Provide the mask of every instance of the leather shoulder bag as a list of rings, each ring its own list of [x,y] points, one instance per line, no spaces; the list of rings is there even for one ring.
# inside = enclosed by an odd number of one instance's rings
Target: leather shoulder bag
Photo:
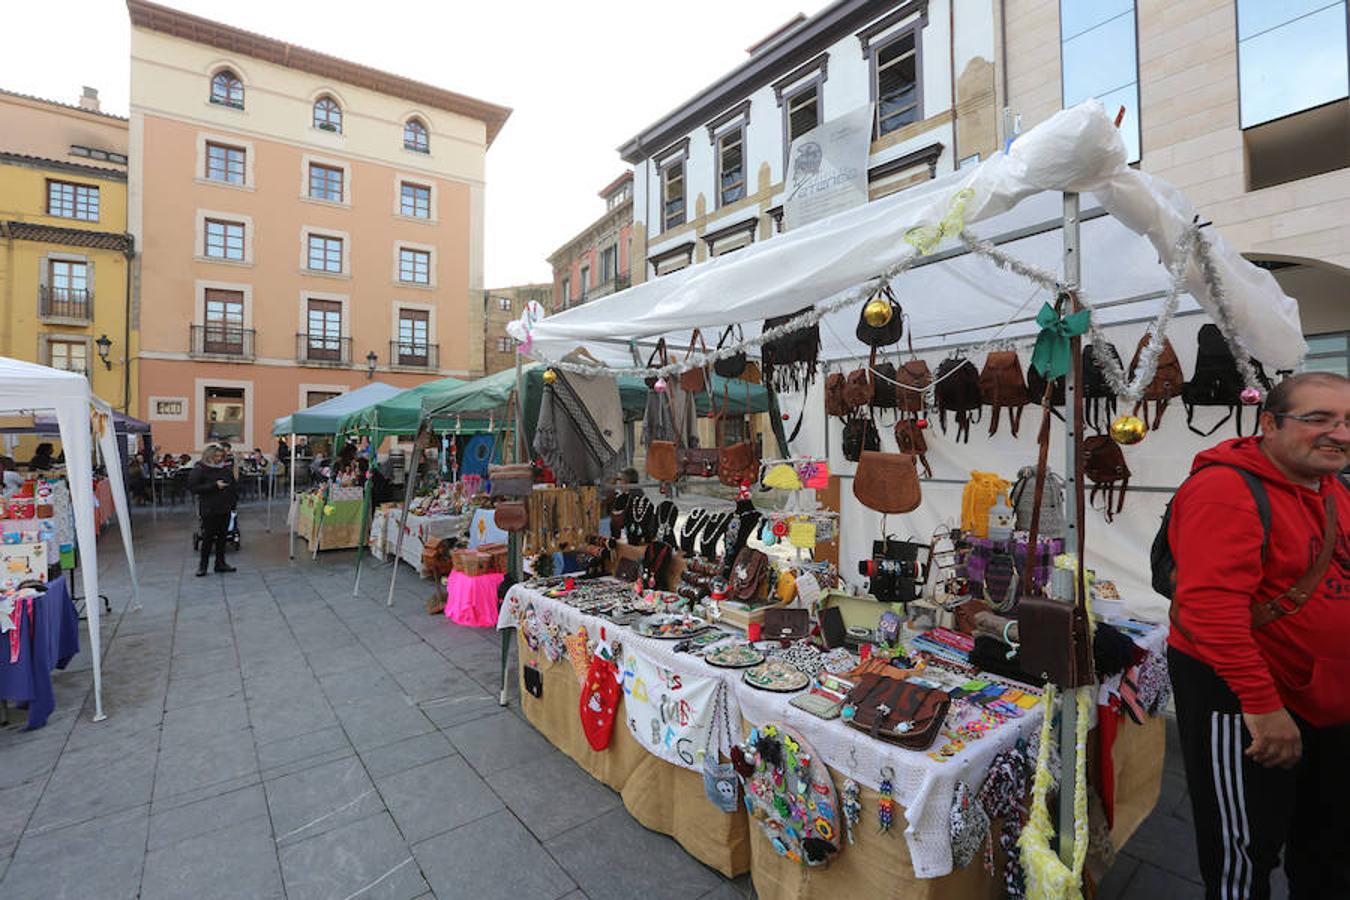
[[[853,482],[853,494],[865,507],[884,514],[897,514],[910,512],[920,505],[922,494],[914,457],[908,454],[873,451],[863,451]]]

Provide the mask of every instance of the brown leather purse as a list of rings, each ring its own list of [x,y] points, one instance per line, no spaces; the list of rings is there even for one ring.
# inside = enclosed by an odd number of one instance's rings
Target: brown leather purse
[[[761,633],[763,639],[792,641],[807,638],[810,633],[810,612],[805,609],[789,609],[777,608],[765,610]]]
[[[710,478],[718,475],[719,467],[719,451],[715,448],[677,448],[677,462],[679,476]]]
[[[494,509],[493,520],[495,525],[505,531],[512,532],[525,530],[529,524],[528,502],[524,501],[506,501],[497,503]]]
[[[825,382],[824,395],[826,415],[842,418],[847,417],[851,411],[845,399],[845,393],[846,375],[841,372],[834,372],[827,375]]]
[[[874,388],[868,368],[861,368],[852,371],[847,375],[843,391],[843,398],[846,406],[851,410],[859,410],[871,406],[874,396]]]
[[[991,408],[989,435],[994,435],[998,428],[1000,412],[1003,408],[1008,408],[1011,434],[1016,437],[1019,429],[1022,411],[1030,399],[1026,382],[1016,351],[995,351],[988,354],[984,368],[979,376],[982,401]]]
[[[733,599],[752,603],[764,597],[766,593],[769,566],[767,556],[761,551],[744,546],[739,552],[734,561],[728,583],[728,596]]]
[[[926,687],[903,680],[874,674],[862,676],[848,696],[848,705],[853,708],[853,714],[847,721],[850,726],[871,736],[913,750],[926,750],[934,743],[941,730],[950,706],[950,698],[946,692]]]
[[[531,464],[489,465],[488,476],[492,497],[527,497],[532,491],[534,480],[534,470]]]
[[[1126,491],[1131,474],[1120,445],[1107,435],[1091,435],[1083,439],[1082,446],[1084,457],[1084,473],[1093,484],[1089,498],[1089,503],[1094,503],[1099,491],[1105,496],[1104,516],[1108,524],[1123,508]]]
[[[680,385],[683,390],[693,393],[706,392],[708,385],[707,371],[703,366],[684,371],[680,375]],[[693,356],[696,344],[701,346],[705,358],[708,351],[706,344],[702,337],[701,330],[696,328],[692,334],[685,360],[686,362]]]
[[[678,476],[677,451],[676,443],[669,441],[652,441],[647,449],[646,462],[646,470],[648,475],[658,482],[674,482]]]
[[[927,445],[923,430],[916,419],[901,419],[895,424],[894,432],[899,451],[916,457],[923,468],[925,478],[932,478],[932,470],[926,458]]]
[[[915,459],[912,455],[864,450],[862,454],[853,481],[853,491],[856,498],[867,508],[886,514],[907,513],[917,508],[921,503],[922,495]]]

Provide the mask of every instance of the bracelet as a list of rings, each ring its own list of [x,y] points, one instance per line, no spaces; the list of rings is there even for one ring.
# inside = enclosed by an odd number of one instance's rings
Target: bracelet
[[[1009,631],[1011,627],[1017,623],[1017,621],[1013,619],[1009,619],[1003,627],[1002,634],[1003,642],[1014,648],[1020,646],[1020,642],[1014,642],[1009,636]]]

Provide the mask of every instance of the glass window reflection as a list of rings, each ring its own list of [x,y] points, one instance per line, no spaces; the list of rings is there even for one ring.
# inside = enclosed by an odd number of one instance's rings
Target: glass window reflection
[[[1316,11],[1252,34],[1239,42],[1239,60],[1241,124],[1246,128],[1346,97],[1350,90],[1347,68],[1346,4],[1338,2]],[[1240,22],[1249,2],[1240,3]],[[1259,9],[1273,4],[1258,3],[1253,6]],[[1265,16],[1258,21],[1271,22],[1272,16]]]

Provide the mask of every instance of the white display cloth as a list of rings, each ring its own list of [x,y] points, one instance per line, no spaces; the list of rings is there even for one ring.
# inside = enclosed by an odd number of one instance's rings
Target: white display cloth
[[[88,380],[82,375],[0,356],[0,416],[30,416],[34,413],[50,411],[56,416],[64,452],[80,560],[80,573],[84,592],[94,686],[95,720],[103,720],[102,698],[99,581],[92,472],[92,453],[95,439],[107,467],[132,586],[134,602],[139,608],[139,591],[126,496],[109,405],[92,394]],[[92,412],[106,417],[106,427],[96,436],[90,423]]]
[[[764,318],[787,314],[856,288],[918,251],[904,237],[912,227],[936,225],[946,216],[958,191],[969,187],[974,193],[962,216],[970,233],[990,239],[1049,224],[1049,230],[1000,245],[1013,256],[1057,275],[1062,269],[1062,238],[1057,226],[1062,210],[1060,192],[1079,192],[1084,213],[1100,205],[1109,214],[1082,223],[1082,298],[1100,311],[1102,323],[1155,310],[1180,233],[1198,217],[1196,209],[1174,186],[1127,165],[1123,141],[1099,101],[1091,100],[1050,117],[972,170],[956,172],[747,247],[540,320],[528,330],[521,321],[507,327],[539,359],[557,360],[582,344],[607,362],[632,364],[627,352],[613,353],[614,342],[665,335],[674,347],[693,329],[743,324],[750,337]],[[1026,279],[970,254],[915,267],[894,281],[917,347],[949,343],[954,335],[976,340],[981,334],[967,329],[998,326],[1025,302],[1033,287]],[[1205,229],[1217,271],[1230,302],[1233,326],[1268,369],[1293,368],[1306,352],[1296,302],[1285,296],[1270,273],[1246,261],[1212,229]],[[838,341],[822,333],[823,359],[855,356],[856,307],[834,314],[845,326]],[[1216,307],[1193,259],[1185,274],[1189,294],[1212,315]],[[1035,335],[1037,327],[1030,320],[1005,333],[1011,336]],[[938,254],[961,245],[950,235],[935,247]]]
[[[734,725],[743,718],[756,726],[781,722],[796,728],[835,772],[877,790],[882,767],[894,769],[894,795],[907,820],[905,835],[917,878],[939,877],[952,871],[949,810],[958,779],[978,787],[997,752],[1012,747],[1019,737],[1030,738],[1038,728],[1042,717],[1039,707],[967,744],[963,751],[944,761],[933,760],[926,752],[911,751],[868,737],[848,727],[840,720],[826,721],[790,705],[793,694],[777,694],[748,687],[741,679],[741,670],[716,669],[690,654],[674,653],[672,643],[640,637],[631,629],[588,615],[521,584],[510,589],[499,613],[498,628],[515,628],[530,603],[538,616],[572,634],[583,624],[592,639],[604,634],[621,643],[625,654],[635,653],[674,672],[701,678],[717,678],[726,683],[729,721]],[[698,770],[697,764],[684,767]]]
[[[622,657],[624,716],[631,735],[648,752],[672,764],[691,769],[699,769],[699,751],[715,749],[727,751],[725,728],[720,735],[713,730],[717,723],[718,688],[722,681],[715,672],[676,671],[647,657],[641,649],[625,644]]]
[[[422,516],[409,513],[403,539],[401,559],[420,570],[422,554],[427,542],[434,539],[467,535],[471,518],[467,516]],[[380,561],[393,552],[397,544],[397,534],[400,511],[395,509],[377,509],[372,512],[368,542],[370,554]]]

